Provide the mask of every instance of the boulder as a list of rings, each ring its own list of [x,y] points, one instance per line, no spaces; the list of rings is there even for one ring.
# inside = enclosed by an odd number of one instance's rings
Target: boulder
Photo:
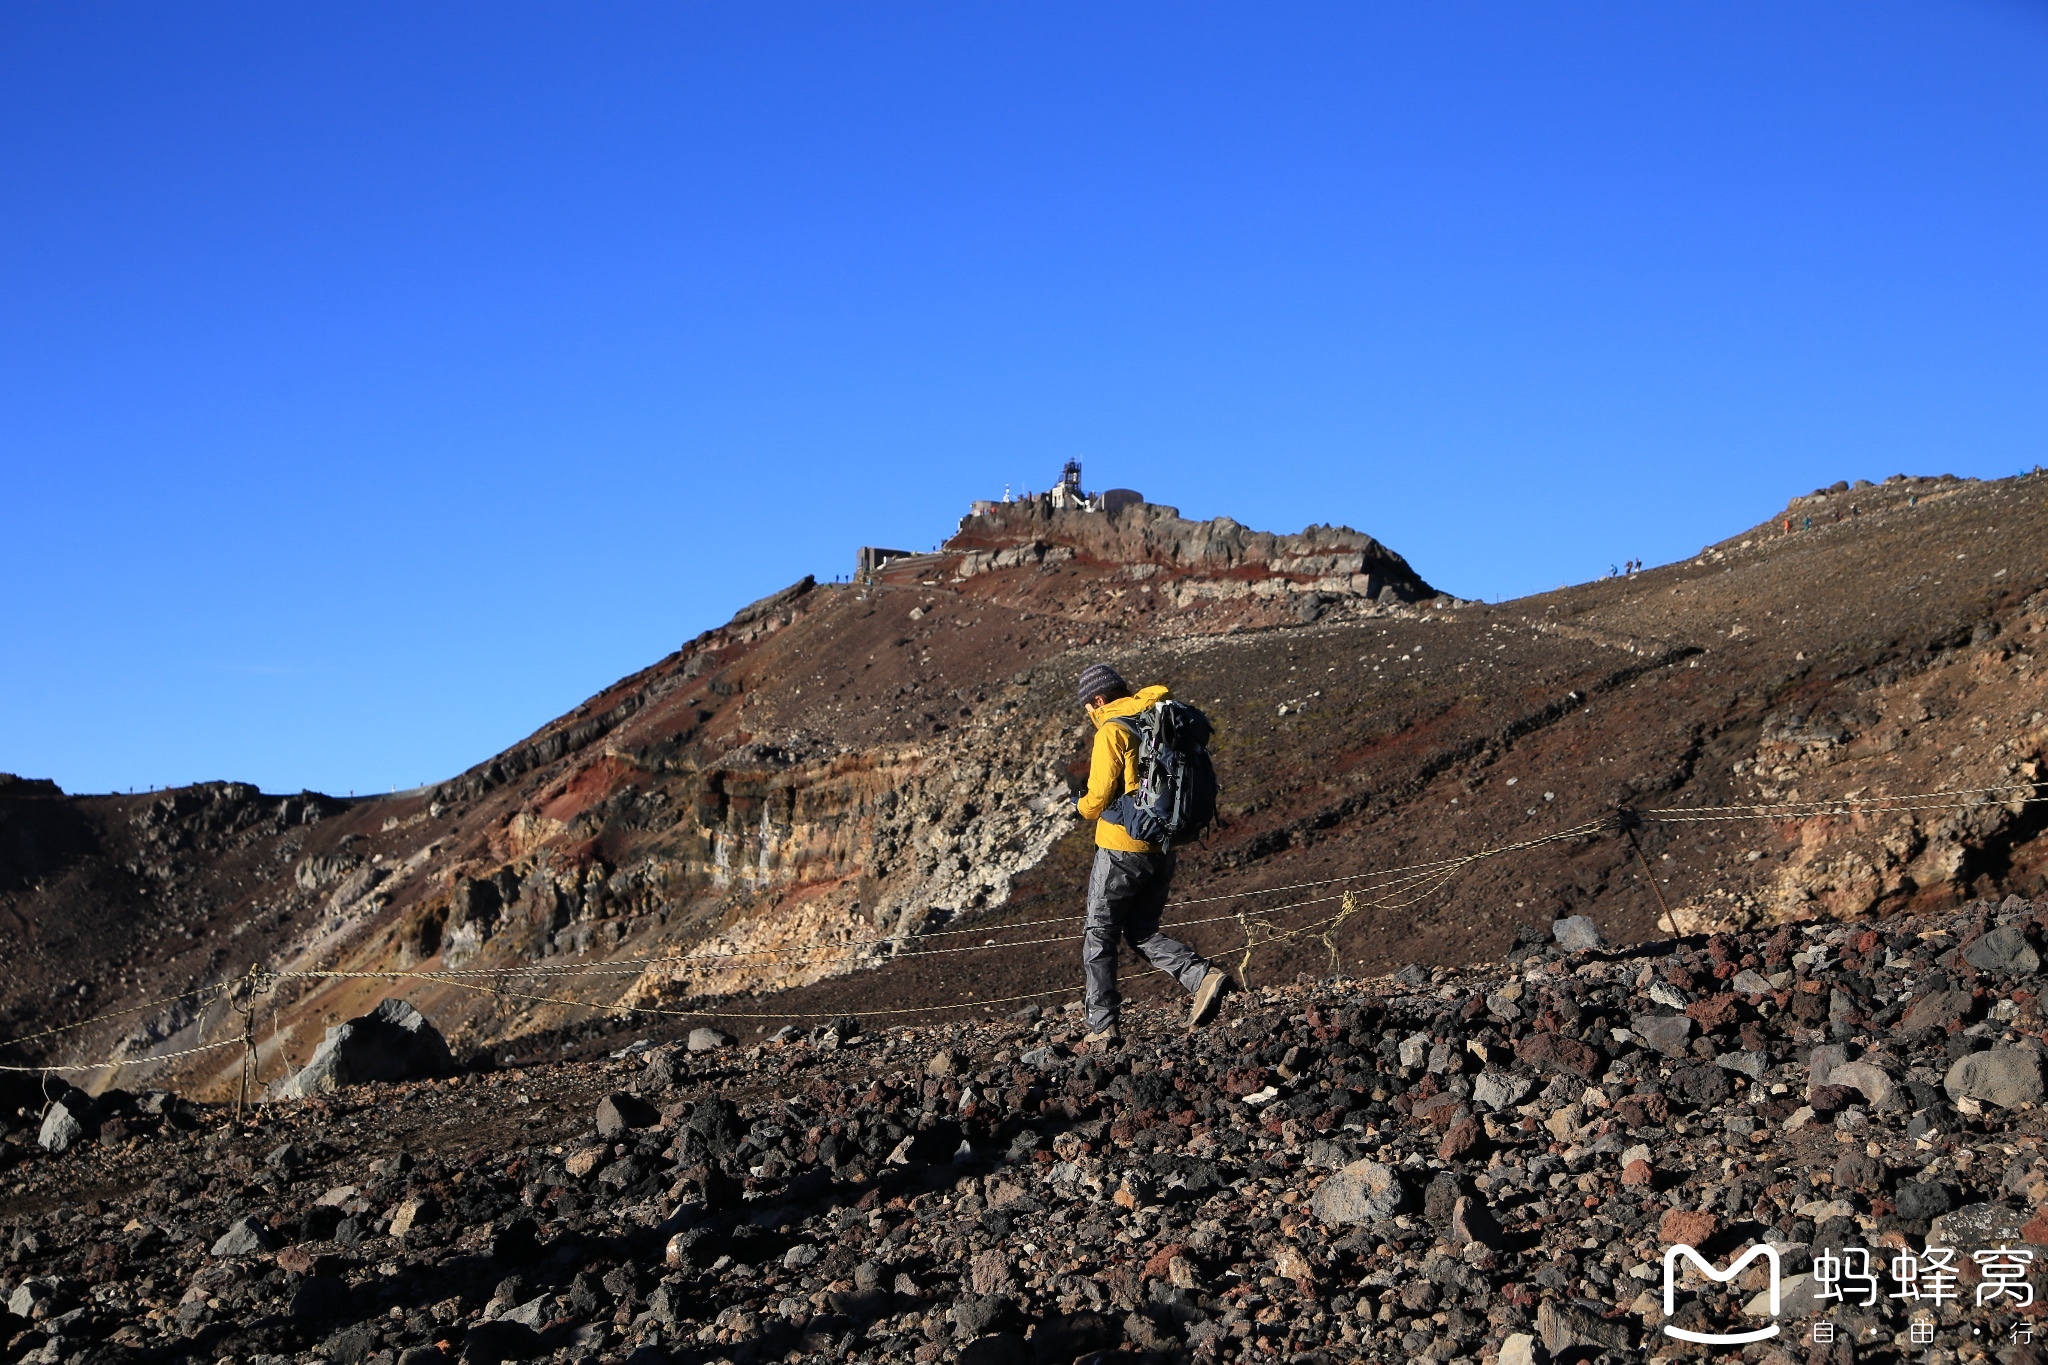
[[[1358,1144],[1342,1141],[1318,1139],[1306,1144],[1303,1150],[1303,1164],[1312,1169],[1337,1170],[1360,1158],[1362,1150]]]
[[[2040,968],[2040,957],[2018,926],[2009,924],[1993,930],[1974,941],[1963,952],[1963,958],[1971,966],[1981,971],[1996,974],[2032,974]]]
[[[1965,1206],[1932,1219],[1926,1241],[1928,1245],[1963,1247],[1988,1247],[2004,1244],[2018,1244],[2023,1240],[2022,1230],[2027,1220],[2027,1214],[2002,1204],[1985,1202]]]
[[[1938,1181],[1911,1182],[1903,1180],[1897,1187],[1894,1195],[1897,1214],[1901,1219],[1913,1221],[1929,1220],[1950,1212],[1954,1207],[1953,1197],[1949,1190]]]
[[[1013,1294],[1016,1289],[1016,1268],[1004,1251],[998,1248],[988,1248],[974,1254],[970,1263],[970,1276],[975,1293],[983,1295]]]
[[[1510,1333],[1503,1341],[1498,1359],[1498,1365],[1537,1365],[1535,1337],[1525,1332]]]
[[[1354,1162],[1326,1179],[1311,1199],[1311,1208],[1322,1222],[1334,1224],[1366,1224],[1390,1219],[1407,1205],[1407,1191],[1396,1171],[1390,1166],[1368,1159]]]
[[[394,1236],[403,1236],[414,1228],[434,1221],[440,1214],[439,1205],[430,1196],[413,1196],[401,1201],[392,1212],[388,1230]]]
[[[1603,946],[1604,940],[1592,919],[1582,914],[1557,919],[1552,925],[1552,935],[1556,942],[1567,951],[1593,949]]]
[[[687,1048],[691,1053],[713,1051],[732,1045],[734,1038],[715,1028],[709,1027],[700,1027],[692,1030],[687,1039]]]
[[[2003,1048],[1963,1055],[1950,1067],[1945,1078],[1945,1087],[1952,1099],[1968,1098],[2010,1109],[2029,1102],[2038,1103],[2044,1094],[2039,1056],[2029,1048]]]
[[[1670,1092],[1674,1098],[1699,1107],[1709,1107],[1720,1103],[1729,1097],[1731,1090],[1726,1071],[1718,1066],[1697,1064],[1674,1069],[1670,1078]]]
[[[652,1049],[647,1055],[644,1065],[648,1085],[658,1089],[668,1089],[674,1087],[687,1073],[687,1066],[680,1056],[681,1049],[671,1048]]]
[[[1473,1101],[1490,1110],[1503,1110],[1520,1103],[1533,1087],[1533,1082],[1530,1078],[1512,1073],[1496,1071],[1485,1071],[1473,1083]]]
[[[210,1255],[216,1258],[229,1258],[253,1256],[274,1249],[277,1244],[275,1236],[257,1218],[246,1216],[235,1221],[211,1246]]]
[[[1683,1209],[1671,1209],[1664,1214],[1660,1222],[1658,1234],[1659,1240],[1667,1245],[1677,1243],[1698,1247],[1709,1241],[1719,1232],[1721,1225],[1718,1215],[1708,1212]]]
[[[1013,1317],[1013,1307],[1008,1299],[998,1295],[982,1295],[969,1292],[962,1295],[955,1303],[952,1313],[957,1335],[964,1339],[971,1340],[999,1327]]]
[[[1894,1092],[1897,1083],[1886,1071],[1866,1060],[1841,1063],[1830,1070],[1827,1077],[1827,1084],[1855,1088],[1873,1106],[1885,1105]]]
[[[1898,1026],[1902,1032],[1909,1034],[1932,1028],[1946,1028],[1951,1024],[1969,1017],[1975,1002],[1971,990],[1960,988],[1933,990],[1917,995]]]
[[[1685,1014],[1696,1022],[1705,1033],[1724,1028],[1736,1021],[1739,1010],[1739,1000],[1734,994],[1723,992],[1695,999],[1685,1006]]]
[[[1873,1192],[1883,1190],[1885,1167],[1881,1160],[1859,1149],[1853,1149],[1838,1159],[1832,1171],[1833,1187],[1839,1190],[1857,1190]]]
[[[708,1098],[696,1102],[681,1125],[685,1134],[684,1153],[690,1160],[700,1160],[707,1155],[716,1158],[730,1157],[737,1148],[747,1126],[741,1119],[738,1110],[730,1101],[720,1098]]]
[[[1565,1073],[1582,1078],[1590,1078],[1598,1067],[1601,1057],[1592,1047],[1571,1036],[1550,1032],[1537,1032],[1517,1042],[1515,1050],[1518,1060],[1542,1070]]]
[[[581,1148],[565,1157],[564,1168],[569,1175],[578,1179],[586,1178],[609,1161],[612,1154],[610,1145],[595,1145]]]
[[[609,1094],[597,1105],[596,1126],[599,1136],[608,1141],[614,1141],[631,1130],[657,1126],[660,1121],[660,1113],[650,1104],[636,1095],[622,1091]]]
[[[1596,1353],[1607,1350],[1627,1350],[1631,1345],[1631,1330],[1625,1322],[1605,1320],[1579,1308],[1546,1298],[1538,1308],[1536,1327],[1545,1349],[1554,1357],[1575,1351]]]
[[[1824,1284],[1815,1282],[1809,1274],[1799,1273],[1785,1277],[1781,1282],[1776,1316],[1782,1321],[1802,1321],[1827,1311],[1831,1304],[1827,1299],[1819,1297],[1824,1291]],[[1773,1316],[1769,1293],[1768,1289],[1756,1294],[1744,1304],[1743,1313],[1755,1319]]]
[[[17,1317],[33,1320],[40,1320],[50,1315],[57,1303],[60,1284],[55,1277],[33,1277],[21,1282],[8,1298],[8,1311]]]
[[[1456,1200],[1450,1220],[1450,1242],[1455,1248],[1475,1243],[1497,1250],[1502,1246],[1503,1230],[1488,1208],[1469,1195],[1460,1195]]]
[[[86,1130],[84,1122],[87,1112],[80,1100],[68,1098],[51,1103],[42,1123],[38,1139],[41,1146],[53,1153],[61,1153],[83,1136]]]
[[[1648,1047],[1667,1056],[1685,1056],[1694,1021],[1685,1015],[1635,1015],[1630,1022],[1630,1029]]]
[[[1809,1079],[1808,1086],[1808,1096],[1818,1087],[1829,1083],[1833,1070],[1849,1061],[1847,1048],[1839,1044],[1827,1044],[1813,1048],[1808,1060]]]
[[[367,1014],[331,1027],[306,1066],[284,1083],[285,1096],[304,1098],[367,1082],[404,1080],[449,1075],[456,1069],[444,1038],[421,1013],[402,1000],[387,999]]]

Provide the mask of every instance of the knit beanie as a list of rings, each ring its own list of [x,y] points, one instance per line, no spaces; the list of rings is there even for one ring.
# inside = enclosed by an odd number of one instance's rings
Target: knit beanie
[[[1090,704],[1096,696],[1102,696],[1113,700],[1131,695],[1131,689],[1119,673],[1110,664],[1096,663],[1085,668],[1079,678],[1079,701],[1084,707]]]

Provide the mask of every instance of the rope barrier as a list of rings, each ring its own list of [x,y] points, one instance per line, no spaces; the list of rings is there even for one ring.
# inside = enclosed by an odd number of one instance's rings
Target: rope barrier
[[[229,1005],[244,1016],[244,1031],[238,1039],[155,1056],[94,1063],[3,1068],[14,1071],[88,1070],[165,1061],[236,1045],[244,1050],[237,1111],[246,1100],[252,1080],[260,1082],[254,1045],[253,1000],[258,992],[271,995],[275,1044],[275,993],[283,980],[426,980],[510,999],[665,1017],[756,1019],[828,1017],[787,1011],[770,1013],[672,1009],[649,1005],[608,1004],[504,989],[477,980],[526,974],[640,977],[661,968],[769,954],[765,949],[759,954],[705,954],[564,967],[537,966],[424,971],[303,969],[270,972],[255,963],[240,981],[193,990],[159,1004],[191,996],[230,997]],[[1610,822],[1596,821],[1538,838],[1451,858],[1335,878],[1193,899],[1175,904],[1204,904],[1347,882],[1383,881],[1384,897],[1361,903],[1353,893],[1308,898],[1259,911],[1258,938],[1245,912],[1178,921],[1161,927],[1187,929],[1236,920],[1246,931],[1246,944],[1239,980],[1247,979],[1251,954],[1256,947],[1282,943],[1317,929],[1334,962],[1336,933],[1344,921],[1367,907],[1402,908],[1437,889],[1466,866],[1500,855],[1598,832]],[[1071,990],[1066,986],[1009,997],[861,1011],[869,1016],[898,1017],[1029,1001]],[[1296,929],[1283,929],[1265,917],[1340,899],[1346,908],[1338,914]],[[1080,934],[962,946],[917,949],[917,955],[943,955],[1079,941]],[[780,952],[781,956],[851,955],[866,947],[897,942],[894,938]],[[961,929],[952,933],[997,933],[1029,926],[1019,925]],[[89,1020],[29,1037],[36,1038],[98,1022]],[[101,1020],[152,1007],[145,1005],[100,1016]],[[232,998],[238,990],[247,992],[247,1007]],[[1422,888],[1401,900],[1402,892]],[[1068,917],[1039,923],[1069,922]]]
[[[1898,796],[1844,797],[1812,802],[1760,803],[1720,806],[1652,808],[1636,812],[1644,817],[1737,811],[1750,811],[1819,805],[1838,804],[1846,802],[1928,800],[1938,798],[1985,795],[2006,792],[2036,792],[2041,784],[2032,782],[1974,789],[1958,789],[1927,793],[1903,794]]]
[[[1070,922],[1083,916],[1063,916],[1000,926],[973,926],[799,948],[702,952],[583,965],[518,965],[478,969],[390,970],[297,969],[273,972],[254,963],[244,976],[0,1042],[0,1047],[24,1044],[197,997],[204,1008],[223,995],[244,1020],[240,1037],[163,1054],[90,1063],[0,1066],[0,1071],[32,1074],[154,1064],[235,1046],[244,1050],[238,1109],[261,1078],[255,1038],[256,999],[267,994],[271,999],[273,1046],[277,1045],[276,994],[285,980],[373,980],[434,982],[511,999],[656,1016],[771,1020],[828,1016],[789,1011],[678,1010],[650,1005],[609,1004],[512,990],[485,982],[516,976],[633,976],[724,962],[852,957],[874,948],[908,946],[916,956],[950,955],[1079,941],[1079,933],[948,947],[924,946],[924,940],[970,934],[994,935]],[[1556,843],[1622,831],[1632,840],[1639,824],[1799,818],[1816,814],[1968,809],[2013,802],[1952,800],[2024,792],[2020,804],[2048,802],[2037,783],[1951,791],[1740,806],[1630,809],[1531,839],[1415,864],[1169,902],[1171,910],[1343,885],[1347,890],[1277,905],[1161,924],[1162,928],[1185,929],[1235,921],[1244,937],[1238,976],[1247,985],[1255,949],[1314,936],[1337,963],[1336,939],[1344,924],[1369,909],[1403,909],[1418,903],[1479,862]],[[862,1010],[868,1016],[905,1016],[1029,1001],[1070,991],[1065,986],[1020,995],[925,1006]],[[1271,916],[1337,901],[1338,913],[1292,928],[1277,925]]]
[[[194,997],[210,998],[229,988],[225,985],[216,984],[197,988],[157,1000],[96,1015],[81,1021],[45,1029],[38,1032],[0,1041],[0,1048],[9,1047],[76,1030],[129,1015],[163,1007]]]
[[[0,1064],[0,1072],[38,1074],[60,1071],[83,1071],[152,1064],[231,1047],[240,1048],[243,1044],[240,1038],[202,1045],[173,1052],[141,1057],[112,1059],[100,1062],[67,1064],[53,1063],[34,1065],[12,1065]]]
[[[672,1017],[765,1020],[814,1018],[826,1020],[848,1012],[843,1010],[818,1011],[739,1012],[727,1010],[678,1010],[651,1006],[614,1004],[508,991],[472,982],[456,982],[459,988],[503,997],[625,1013]],[[1073,993],[1074,987],[1070,984],[1018,995],[962,1001],[939,1005],[857,1010],[862,1017],[888,1017],[932,1013],[953,1009],[968,1009],[1040,999],[1048,996]]]
[[[1861,802],[1816,803],[1812,806],[1795,809],[1759,807],[1747,814],[1705,815],[1663,815],[1637,812],[1645,822],[1662,824],[1719,823],[1753,820],[1777,821],[1835,816],[1877,815],[1942,810],[1981,810],[1988,806],[2048,804],[2048,797],[2035,796],[2005,801],[1987,801],[1944,803],[1867,805]]]

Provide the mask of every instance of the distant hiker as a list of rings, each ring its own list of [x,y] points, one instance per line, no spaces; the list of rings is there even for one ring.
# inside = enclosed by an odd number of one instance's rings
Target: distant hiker
[[[1188,1028],[1200,1027],[1214,1017],[1230,978],[1186,945],[1161,933],[1159,926],[1175,868],[1174,838],[1194,833],[1213,816],[1214,783],[1205,748],[1209,726],[1199,710],[1171,701],[1167,687],[1151,685],[1135,693],[1113,667],[1098,662],[1083,670],[1078,699],[1096,726],[1088,787],[1076,806],[1082,818],[1096,820],[1097,851],[1089,880],[1083,940],[1087,1042],[1105,1046],[1119,1041],[1121,996],[1117,984],[1117,946],[1121,938],[1193,995]]]

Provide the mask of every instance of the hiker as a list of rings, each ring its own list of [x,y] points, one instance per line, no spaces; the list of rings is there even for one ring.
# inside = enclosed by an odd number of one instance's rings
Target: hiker
[[[1135,693],[1111,665],[1096,663],[1083,670],[1078,699],[1096,726],[1087,791],[1076,804],[1082,818],[1096,820],[1096,854],[1089,881],[1083,940],[1087,1043],[1107,1047],[1120,1041],[1120,994],[1117,984],[1118,939],[1127,940],[1149,963],[1170,974],[1193,998],[1187,1023],[1192,1031],[1214,1018],[1230,977],[1186,945],[1160,932],[1160,921],[1173,876],[1176,858],[1170,848],[1135,837],[1125,825],[1137,822],[1126,797],[1140,790],[1138,727],[1145,713],[1170,698],[1166,686],[1149,686]],[[1206,742],[1207,724],[1197,711],[1169,706],[1165,710],[1185,710],[1201,727],[1200,741]]]

